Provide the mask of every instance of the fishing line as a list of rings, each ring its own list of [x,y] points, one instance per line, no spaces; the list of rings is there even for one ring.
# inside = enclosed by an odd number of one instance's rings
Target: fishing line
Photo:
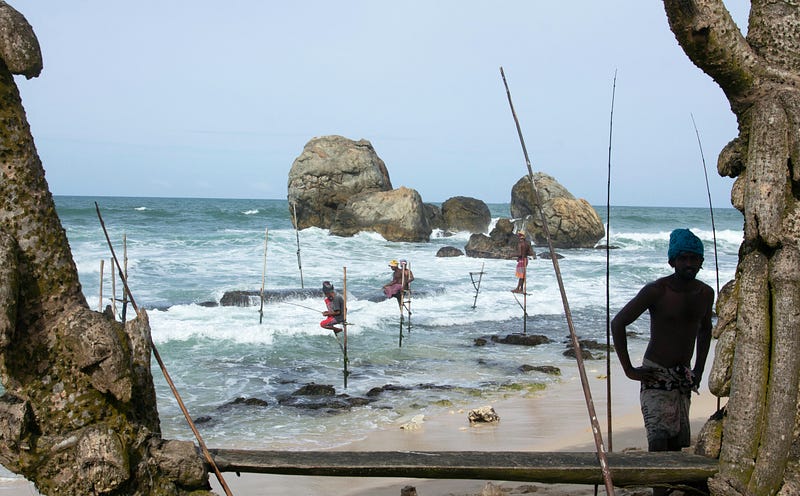
[[[613,125],[613,112],[614,108],[617,71],[615,70],[612,88],[612,96],[609,129],[608,160],[607,202],[606,207],[607,216],[606,239],[606,352],[606,372],[607,394],[607,418],[608,448],[609,452],[613,452],[612,427],[612,406],[611,361],[611,341],[610,318],[610,238],[611,216],[610,209],[611,175],[612,139]]]
[[[535,200],[540,212],[543,231],[546,237],[554,269],[556,275],[573,346],[576,353],[576,358],[595,442],[598,459],[604,480],[607,494],[614,495],[615,493],[607,458],[603,445],[602,436],[590,391],[583,361],[582,352],[574,327],[565,289],[558,262],[558,258],[552,243],[546,218],[543,211],[540,197],[534,179],[533,171],[517,116],[513,104],[503,69],[501,66],[500,71],[506,91],[507,96],[522,148]]]

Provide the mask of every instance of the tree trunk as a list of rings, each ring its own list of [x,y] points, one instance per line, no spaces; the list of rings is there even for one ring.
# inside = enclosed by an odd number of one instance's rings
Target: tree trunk
[[[718,158],[719,174],[737,178],[732,189],[732,204],[744,214],[744,240],[740,250],[736,278],[736,324],[727,328],[736,335],[732,364],[715,364],[715,368],[730,365],[730,395],[722,436],[719,473],[708,483],[713,495],[800,494],[800,393],[800,212],[798,208],[800,172],[800,4],[790,0],[752,0],[747,37],[743,37],[721,0],[663,0],[671,28],[687,56],[718,83],[726,95],[739,124],[739,135],[727,145]]]

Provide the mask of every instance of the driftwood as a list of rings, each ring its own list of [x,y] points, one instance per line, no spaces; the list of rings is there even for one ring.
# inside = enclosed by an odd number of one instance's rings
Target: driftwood
[[[479,479],[550,483],[603,484],[603,478],[596,454],[592,452],[489,452],[351,451],[301,451],[295,452],[222,449],[210,449],[211,455],[220,471],[271,474],[326,476],[434,478],[439,479]],[[616,452],[606,454],[615,486],[646,486],[656,484],[679,484],[703,482],[718,472],[718,460],[683,452]]]

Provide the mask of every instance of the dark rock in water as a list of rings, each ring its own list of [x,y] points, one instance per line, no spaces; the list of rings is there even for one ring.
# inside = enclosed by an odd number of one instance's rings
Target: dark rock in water
[[[264,302],[282,301],[294,298],[320,298],[323,296],[321,288],[296,288],[290,289],[264,290]],[[234,306],[243,307],[260,305],[260,290],[233,290],[231,291],[226,291],[220,301],[220,306]]]
[[[533,346],[550,343],[551,341],[549,338],[543,335],[535,335],[521,334],[513,333],[515,334],[510,334],[503,338],[496,336],[492,336],[491,340],[496,343],[516,345]]]
[[[516,259],[517,252],[518,238],[514,231],[514,225],[510,219],[499,219],[488,236],[484,234],[473,234],[470,238],[465,247],[466,256],[478,258],[505,259],[511,260]],[[535,253],[531,257],[535,259]]]
[[[204,302],[201,302],[197,304],[198,306],[211,308],[219,306],[219,303],[215,301],[208,301]]]
[[[534,366],[525,364],[519,367],[520,372],[528,372],[532,371],[541,372],[550,375],[561,375],[561,371],[559,367],[545,365],[543,366]]]
[[[488,340],[486,338],[480,337],[482,338],[476,338],[474,341],[474,346],[485,346],[487,343],[488,345]]]
[[[423,206],[425,215],[428,221],[429,226],[433,229],[438,229],[442,230],[445,229],[444,221],[440,207],[430,203],[424,203]]]
[[[551,259],[551,255],[549,251],[545,251],[547,252],[542,252],[538,254],[538,257],[542,259],[549,260]],[[556,253],[556,258],[560,260],[564,258],[564,256],[558,253]]]
[[[582,349],[581,352],[583,360],[592,360],[596,359],[592,353],[588,350]],[[574,348],[570,348],[563,352],[564,356],[572,358],[576,358],[576,353]]]
[[[450,246],[446,246],[439,249],[436,254],[436,257],[453,257],[462,256],[465,254],[461,250],[455,247]]]
[[[293,396],[332,396],[336,395],[334,386],[311,383],[303,386],[299,389],[292,393]]]
[[[607,248],[611,250],[615,249],[619,249],[619,247],[615,245],[610,245],[610,246],[606,244],[599,244],[594,247],[596,249],[605,249]]]
[[[428,223],[426,211],[420,195],[416,190],[401,187],[394,190],[363,193],[351,197],[344,206],[340,206],[330,227],[330,234],[340,236],[352,236],[361,231],[377,232],[388,241],[403,242],[429,242],[432,230]]]
[[[362,406],[370,403],[375,400],[367,398],[354,397],[344,394],[336,395],[334,386],[311,383],[303,386],[289,395],[278,398],[278,403],[283,406],[288,406],[312,410],[321,410],[332,412],[350,409],[355,406]]]
[[[403,386],[391,384],[388,384],[383,386],[373,388],[368,391],[366,395],[368,397],[372,397],[377,396],[385,391],[404,391],[412,389],[407,386]]]
[[[198,425],[207,424],[211,423],[214,419],[210,416],[201,416],[194,419],[193,422]]]
[[[249,406],[269,406],[269,403],[267,401],[257,398],[248,398],[238,397],[230,402],[222,406],[244,405]]]

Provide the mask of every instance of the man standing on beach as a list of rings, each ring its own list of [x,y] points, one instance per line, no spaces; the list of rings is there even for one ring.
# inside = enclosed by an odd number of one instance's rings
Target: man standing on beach
[[[689,408],[691,390],[698,391],[710,345],[714,291],[709,285],[695,279],[702,266],[704,251],[702,241],[687,229],[676,229],[670,235],[668,261],[675,273],[659,279],[644,286],[634,298],[624,306],[611,322],[611,329],[617,354],[627,378],[641,382],[640,401],[647,434],[649,451],[677,451],[690,444]],[[647,309],[650,315],[650,340],[640,367],[634,367],[631,363],[627,346],[626,327],[639,318]],[[689,367],[696,348],[695,368]],[[654,495],[667,493],[654,491]]]

